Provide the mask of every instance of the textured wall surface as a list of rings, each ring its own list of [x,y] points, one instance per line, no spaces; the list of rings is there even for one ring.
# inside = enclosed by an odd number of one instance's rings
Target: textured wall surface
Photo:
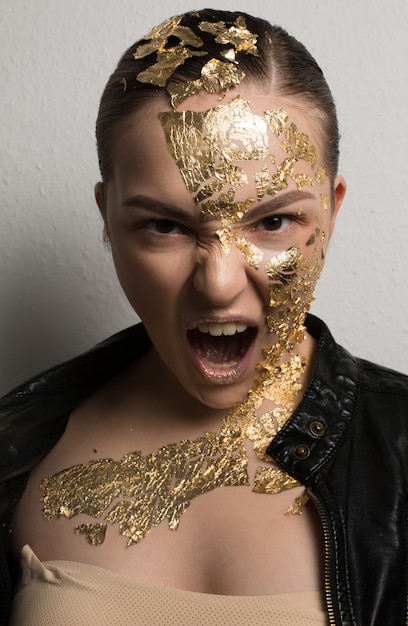
[[[134,322],[135,317],[116,282],[110,258],[101,241],[102,225],[93,198],[93,186],[98,177],[94,140],[94,121],[101,91],[123,50],[170,14],[201,7],[184,0],[152,0],[147,4],[138,0],[72,0],[62,3],[54,0],[1,0],[0,47],[0,146],[0,215],[0,392],[38,371],[85,349],[106,336]],[[230,9],[247,9],[285,27],[307,45],[323,68],[336,99],[342,134],[341,170],[348,182],[348,190],[313,309],[328,322],[338,340],[356,354],[408,372],[407,284],[408,254],[408,215],[406,193],[408,154],[407,112],[408,6],[407,0],[282,0],[278,3],[271,0],[219,0],[212,5]]]

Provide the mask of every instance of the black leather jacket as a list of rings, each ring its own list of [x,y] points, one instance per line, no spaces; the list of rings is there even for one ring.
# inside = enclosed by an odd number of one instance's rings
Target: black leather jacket
[[[408,623],[408,553],[407,549],[408,531],[408,377],[354,357],[335,343],[326,326],[315,317],[307,316],[308,331],[319,340],[314,375],[299,407],[268,448],[268,453],[292,475],[305,485],[320,514],[324,531],[326,558],[325,572],[327,600],[330,622],[334,624],[368,626],[400,625]],[[0,403],[0,624],[7,624],[13,573],[8,566],[7,555],[13,510],[24,489],[29,470],[46,455],[64,431],[70,412],[105,381],[149,348],[150,342],[142,326],[137,325],[114,336],[83,355],[48,371],[11,392]]]

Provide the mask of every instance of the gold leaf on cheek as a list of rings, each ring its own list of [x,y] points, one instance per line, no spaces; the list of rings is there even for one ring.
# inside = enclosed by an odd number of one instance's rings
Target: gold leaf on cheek
[[[243,237],[236,237],[235,239],[236,245],[242,252],[248,264],[258,270],[263,258],[263,252],[253,244],[247,241],[247,239]]]

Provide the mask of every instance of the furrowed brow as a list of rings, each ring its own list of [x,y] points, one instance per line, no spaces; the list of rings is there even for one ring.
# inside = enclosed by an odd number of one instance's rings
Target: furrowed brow
[[[126,198],[122,204],[123,207],[128,207],[138,209],[147,209],[159,214],[165,214],[166,218],[170,218],[176,220],[186,219],[186,213],[176,206],[148,196],[142,195],[135,195],[128,198]]]

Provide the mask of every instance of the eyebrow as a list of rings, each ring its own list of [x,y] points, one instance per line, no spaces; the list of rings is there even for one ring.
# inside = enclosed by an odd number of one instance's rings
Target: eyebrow
[[[176,206],[149,196],[139,194],[127,198],[122,204],[123,207],[146,208],[161,213],[165,213],[172,218],[176,220],[186,219],[186,212]],[[262,204],[251,205],[248,212],[252,210],[259,210],[263,213],[276,211],[286,207],[298,201],[310,199],[316,199],[313,193],[301,190],[295,190],[282,194],[280,193],[266,202]]]
[[[294,190],[283,194],[279,193],[275,196],[269,200],[263,203],[253,207],[263,211],[275,211],[288,206],[302,200],[315,199],[315,195],[311,192],[300,190]]]
[[[144,208],[152,210],[161,213],[166,213],[176,220],[185,219],[187,213],[176,206],[149,196],[143,195],[135,195],[126,199],[122,204],[123,207]]]

